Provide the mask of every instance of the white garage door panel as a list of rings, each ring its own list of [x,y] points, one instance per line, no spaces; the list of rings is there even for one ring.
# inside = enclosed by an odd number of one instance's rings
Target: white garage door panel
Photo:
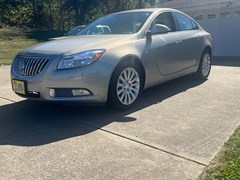
[[[212,34],[214,42],[213,45],[213,54],[216,56],[240,56],[240,17],[236,17],[223,18],[219,18],[208,20],[202,20],[198,22],[205,28],[203,29],[205,29]]]

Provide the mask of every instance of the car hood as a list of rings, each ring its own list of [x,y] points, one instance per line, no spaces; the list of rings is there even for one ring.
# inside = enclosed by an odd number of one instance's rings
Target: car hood
[[[54,40],[39,44],[36,45],[29,48],[22,52],[23,54],[28,53],[52,54],[72,54],[88,50],[97,49],[108,49],[115,46],[132,41],[138,37],[135,35],[83,35],[81,36],[76,36],[64,37]]]

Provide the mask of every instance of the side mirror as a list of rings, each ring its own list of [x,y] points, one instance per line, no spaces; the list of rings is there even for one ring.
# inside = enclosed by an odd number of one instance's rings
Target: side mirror
[[[146,34],[147,39],[151,38],[152,34],[151,30],[148,30]]]
[[[163,34],[167,33],[171,31],[171,29],[169,29],[166,25],[160,24],[155,24],[151,29],[151,33],[152,35],[159,34]]]

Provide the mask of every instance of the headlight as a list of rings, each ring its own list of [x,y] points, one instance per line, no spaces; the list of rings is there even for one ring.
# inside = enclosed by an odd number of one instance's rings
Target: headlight
[[[105,52],[105,50],[103,49],[99,49],[97,50],[92,50],[86,51],[71,55],[65,57],[61,59],[58,65],[58,69],[64,69],[75,68],[91,64],[101,57]]]

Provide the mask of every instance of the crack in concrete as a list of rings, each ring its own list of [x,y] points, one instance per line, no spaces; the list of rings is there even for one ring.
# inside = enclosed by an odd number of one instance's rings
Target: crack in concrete
[[[83,124],[84,124],[84,125],[92,127],[92,128],[100,130],[113,135],[123,138],[136,143],[146,146],[151,148],[162,152],[176,157],[188,161],[195,163],[199,165],[204,166],[205,166],[206,168],[207,164],[205,164],[196,160],[180,155],[177,154],[157,147],[143,142],[135,139],[131,138],[128,137],[111,131],[101,128],[98,127],[87,123],[82,121],[76,121]],[[71,117],[67,117],[68,119]]]
[[[88,126],[97,130],[100,130],[106,133],[123,138],[132,142],[134,142],[153,149],[160,151],[169,155],[171,155],[177,158],[179,158],[190,162],[195,163],[202,166],[206,167],[208,165],[206,164],[201,162],[184,156],[177,154],[167,150],[162,149],[152,145],[146,143],[123,135],[107,130],[93,125],[82,121],[77,121],[71,117],[65,116],[64,118],[68,119],[74,122],[75,123],[77,122],[82,124]],[[18,102],[7,98],[5,98],[0,96],[0,98],[11,102],[16,103]],[[46,112],[47,112],[46,109],[42,109]]]
[[[1,99],[15,103],[16,103],[16,101],[6,98],[0,96],[0,100]]]

